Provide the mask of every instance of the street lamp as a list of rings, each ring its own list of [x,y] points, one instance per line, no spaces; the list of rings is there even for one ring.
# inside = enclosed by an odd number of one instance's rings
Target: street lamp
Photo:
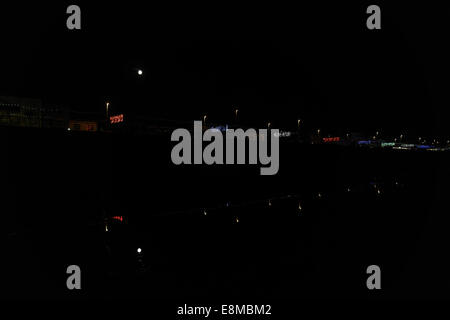
[[[110,103],[108,102],[106,102],[106,116],[108,120],[109,112],[109,107]]]
[[[142,76],[143,74],[143,72],[140,68],[137,72],[139,76]]]

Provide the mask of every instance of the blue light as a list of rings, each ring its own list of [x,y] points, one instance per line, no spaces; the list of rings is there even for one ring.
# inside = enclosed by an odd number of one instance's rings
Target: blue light
[[[225,132],[228,130],[228,125],[224,126],[219,126],[210,128],[214,131],[218,131]]]

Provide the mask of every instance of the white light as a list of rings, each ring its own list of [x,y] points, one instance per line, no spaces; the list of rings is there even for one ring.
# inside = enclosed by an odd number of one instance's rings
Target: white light
[[[142,251],[141,247],[140,249],[139,247],[137,250],[137,253],[141,253]]]
[[[142,70],[138,70],[138,75],[142,75],[143,73],[143,71]]]
[[[69,128],[67,128],[67,131],[71,131],[71,129]]]

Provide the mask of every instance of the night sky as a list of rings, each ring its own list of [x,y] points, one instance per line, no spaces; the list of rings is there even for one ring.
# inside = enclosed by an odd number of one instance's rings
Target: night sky
[[[15,3],[13,7],[2,4],[1,35],[0,95],[42,98],[45,104],[66,105],[79,110],[102,111],[106,100],[111,101],[113,110],[128,113],[143,114],[170,119],[199,120],[205,113],[213,122],[224,123],[233,119],[233,106],[239,107],[241,119],[255,126],[262,126],[270,120],[274,127],[293,127],[300,117],[310,127],[332,132],[360,131],[369,133],[378,130],[395,133],[449,135],[446,122],[448,75],[450,70],[448,42],[449,9],[427,2],[413,4],[409,2],[383,3],[378,1],[382,11],[382,30],[369,31],[366,27],[366,9],[372,2],[347,3],[317,2],[313,5],[275,4],[245,6],[238,4],[181,5],[172,3],[163,6],[141,2],[97,3],[77,0],[82,12],[82,29],[71,31],[66,28],[66,7],[73,2],[62,1],[51,5]],[[135,76],[138,69],[144,70],[144,78]]]

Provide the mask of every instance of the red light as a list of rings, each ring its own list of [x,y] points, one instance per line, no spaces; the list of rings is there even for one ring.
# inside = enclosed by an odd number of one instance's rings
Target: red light
[[[110,119],[111,124],[123,122],[123,114],[122,114],[115,116],[111,116]]]
[[[112,219],[117,220],[123,222],[123,216],[113,216]]]
[[[323,142],[338,142],[340,141],[340,137],[333,137],[329,138],[323,138]]]

